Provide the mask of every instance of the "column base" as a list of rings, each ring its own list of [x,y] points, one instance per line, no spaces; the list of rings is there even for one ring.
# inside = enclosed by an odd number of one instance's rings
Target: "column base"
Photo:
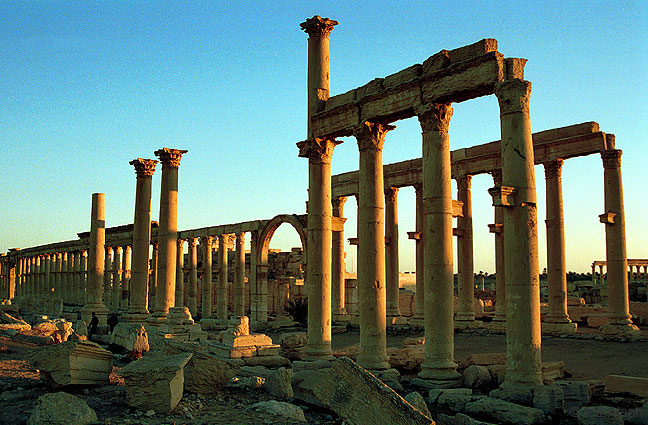
[[[455,318],[454,323],[454,328],[457,329],[463,330],[470,329],[475,329],[482,328],[483,326],[483,322],[481,321],[474,320],[474,318],[471,320],[463,320],[459,318]]]
[[[399,380],[400,374],[397,370],[393,368],[388,369],[374,370],[367,370],[371,373],[385,384],[391,388],[396,391],[403,391],[404,389],[401,384]]]
[[[574,335],[577,331],[577,324],[572,322],[573,323],[557,323],[545,322],[541,324],[541,333],[551,335]]]
[[[421,365],[422,371],[418,373],[417,377],[424,380],[441,381],[456,381],[461,382],[461,374],[455,370],[457,366],[454,362],[437,362],[430,364],[431,363],[426,364],[425,362]],[[445,388],[451,388],[450,386]]]
[[[410,384],[416,387],[429,390],[430,389],[437,389],[460,388],[461,386],[461,377],[451,380],[443,380],[425,379],[417,377],[410,381]]]
[[[143,323],[147,322],[150,315],[149,313],[141,312],[128,312],[122,315],[122,321],[130,323]]]
[[[372,355],[366,355],[359,354],[356,359],[356,363],[368,370],[373,370],[377,371],[382,370],[386,370],[390,368],[390,365],[388,361],[388,357],[386,354],[383,359],[382,356]]]
[[[638,327],[632,324],[605,324],[599,328],[603,336],[607,338],[626,338],[638,336],[640,335],[640,331]]]
[[[341,312],[343,313],[337,313],[333,315],[333,324],[345,324],[351,321],[351,319],[350,315],[345,312]]]

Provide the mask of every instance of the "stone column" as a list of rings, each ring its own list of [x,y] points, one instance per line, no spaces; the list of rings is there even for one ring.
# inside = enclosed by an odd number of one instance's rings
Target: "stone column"
[[[104,260],[105,244],[105,194],[101,193],[94,193],[92,196],[92,207],[88,256],[88,261],[87,265],[88,269],[87,301],[81,311],[81,317],[85,322],[89,324],[94,312],[99,318],[99,325],[106,326],[106,322],[108,310],[102,301],[102,286],[105,268]]]
[[[249,280],[248,278],[250,289],[250,319],[254,324],[262,321],[267,321],[267,303],[265,308],[263,308],[262,301],[259,292],[259,285],[257,265],[258,263],[258,231],[254,231],[250,232],[250,265]]]
[[[601,327],[602,334],[608,336],[627,336],[639,334],[639,329],[633,324],[629,312],[629,303],[625,227],[625,220],[621,168],[621,150],[612,149],[601,152],[604,169],[605,195],[605,213],[599,216],[601,222],[605,224],[606,244],[606,258],[608,293],[608,323]]]
[[[563,160],[559,159],[554,161],[544,163],[546,187],[546,204],[547,266],[547,271],[549,311],[542,327],[543,332],[562,334],[572,334],[576,332],[576,323],[572,323],[568,316],[567,303],[567,290],[564,227],[561,171]]]
[[[399,189],[396,187],[390,187],[385,190],[385,235],[386,280],[386,313],[388,318],[393,322],[394,318],[401,316],[399,305],[399,263],[398,240],[398,206],[397,202]]]
[[[415,208],[416,230],[414,233],[415,245],[416,267],[416,289],[415,300],[416,304],[414,316],[411,323],[418,326],[424,327],[424,318],[425,306],[424,297],[425,293],[424,278],[424,243],[422,235],[425,229],[425,214],[423,206],[423,184],[414,185],[416,201]]]
[[[133,233],[132,256],[132,264],[130,284],[130,299],[127,314],[123,316],[127,321],[138,322],[146,319],[149,313],[148,304],[149,256],[151,228],[150,222],[151,212],[151,184],[157,161],[139,158],[130,162],[135,168],[137,179]]]
[[[230,235],[220,235],[219,239],[218,258],[219,273],[218,282],[217,311],[217,319],[222,320],[227,320],[228,316],[228,254]]]
[[[597,286],[596,271],[594,262],[591,267],[592,271],[591,273],[592,277],[592,283],[594,287]]]
[[[81,293],[80,291],[81,299],[80,304],[85,302],[88,297],[88,278],[87,265],[88,261],[87,254],[88,250],[82,250],[80,259],[81,263],[80,268],[81,266],[81,272],[80,276],[81,278],[80,282],[81,286]]]
[[[82,297],[81,274],[81,251],[76,251],[73,253],[74,257],[74,266],[72,300],[74,304],[82,304]]]
[[[471,198],[471,185],[472,175],[464,174],[456,178],[457,185],[458,201],[463,202],[462,211],[462,216],[457,217],[457,239],[458,283],[458,309],[455,319],[459,328],[475,327],[474,294],[475,290],[474,277],[473,244],[472,205]]]
[[[113,310],[120,310],[121,292],[120,285],[122,278],[123,273],[122,266],[122,246],[115,246],[113,250],[114,250],[114,254],[112,268],[112,284],[111,305]]]
[[[449,104],[430,104],[418,108],[416,111],[422,130],[423,209],[425,213],[425,229],[423,235],[425,247],[424,279],[425,299],[425,358],[419,378],[429,380],[432,385],[448,386],[448,381],[453,382],[460,379],[460,374],[455,371],[457,366],[454,360],[454,286],[452,236],[452,199],[450,149],[448,131],[453,109]]]
[[[131,272],[131,245],[124,245],[123,247],[122,266],[123,270],[121,278],[121,284],[120,305],[122,310],[127,312],[129,305],[130,292]]]
[[[332,232],[332,318],[334,322],[348,321],[348,317],[345,306],[345,278],[346,276],[345,263],[344,231],[342,227],[342,231]],[[332,200],[332,215],[344,220],[344,205],[346,201],[347,197],[337,197]]]
[[[54,285],[54,278],[53,274],[54,270],[54,254],[45,254],[45,285],[44,289],[43,294],[46,300],[50,300],[52,295],[52,289]]]
[[[495,244],[495,259],[496,281],[496,294],[495,315],[494,320],[499,328],[505,328],[506,320],[506,290],[505,261],[504,242],[503,223],[504,207],[495,205],[494,208],[494,224],[489,225],[490,232],[494,234]],[[502,182],[502,173],[501,169],[491,171],[494,183],[494,189],[497,193],[501,190]]]
[[[504,205],[504,243],[506,263],[507,331],[507,373],[503,386],[508,387],[519,385],[542,385],[538,249],[536,193],[534,167],[534,155],[529,112],[529,101],[531,90],[531,83],[520,79],[511,79],[496,85],[495,90],[500,105],[502,176],[502,185],[500,194],[494,203]]]
[[[236,246],[235,269],[234,307],[234,316],[245,316],[245,236],[245,232],[236,233]]]
[[[188,300],[188,307],[193,317],[197,314],[197,298],[196,300],[198,283],[197,274],[197,238],[188,238],[188,249],[189,271]]]
[[[178,174],[181,157],[188,151],[175,149],[164,148],[154,152],[162,164],[160,207],[160,215],[158,231],[158,250],[157,269],[156,302],[154,317],[163,318],[167,316],[170,307],[174,306],[175,302],[177,235]]]
[[[152,251],[150,265],[149,276],[149,291],[148,295],[149,309],[150,311],[154,311],[156,302],[157,280],[157,271],[158,249],[158,242],[153,240],[152,245]]]
[[[600,285],[602,286],[606,284],[605,277],[603,271],[603,265],[599,265],[599,273]]]
[[[212,307],[212,295],[211,291],[212,283],[212,246],[213,236],[203,236],[200,241],[203,248],[203,264],[202,287],[202,309],[201,314],[203,319],[207,319],[211,318],[212,312],[211,305]]]
[[[382,151],[386,133],[396,127],[379,123],[365,122],[354,130],[359,150],[359,180],[358,185],[359,195],[358,218],[358,261],[357,278],[359,293],[360,315],[360,352],[357,358],[357,363],[368,369],[380,370],[389,368],[388,357],[386,353],[386,285],[385,252],[384,189]]]
[[[63,252],[59,252],[55,254],[56,262],[55,288],[55,298],[63,300],[64,296],[63,292],[64,288],[64,276],[63,274],[65,270],[63,262]]]
[[[63,295],[65,301],[71,303],[73,295],[73,279],[74,267],[73,252],[63,252],[63,263],[65,270],[63,284]]]
[[[113,271],[112,262],[112,255],[113,247],[106,247],[105,250],[105,261],[104,259],[105,269],[103,283],[103,297],[104,303],[108,308],[112,308],[112,275]]]
[[[185,299],[184,265],[184,243],[185,241],[181,239],[177,239],[176,260],[176,267],[175,290],[175,307],[184,307],[185,305],[184,299]]]
[[[308,110],[308,139],[297,144],[300,151],[298,156],[309,158],[308,238],[307,243],[307,286],[309,304],[308,311],[308,331],[306,355],[309,359],[332,359],[331,339],[331,164],[333,149],[339,142],[333,139],[315,139],[311,130],[310,118],[322,109],[329,96],[330,86],[329,63],[329,34],[338,22],[314,15],[299,26],[308,34],[308,69],[307,88]],[[267,273],[267,269],[260,272]]]

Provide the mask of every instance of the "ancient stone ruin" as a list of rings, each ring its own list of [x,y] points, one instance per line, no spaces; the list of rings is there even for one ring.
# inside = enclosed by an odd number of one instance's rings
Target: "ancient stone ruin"
[[[113,354],[85,337],[140,358],[118,368],[128,406],[155,414],[172,413],[186,393],[211,394],[224,388],[263,388],[278,401],[253,407],[303,419],[286,400],[319,406],[351,424],[475,423],[468,417],[500,423],[540,423],[565,416],[565,404],[576,403],[579,421],[598,414],[589,404],[589,389],[566,380],[563,362],[541,362],[542,335],[575,336],[578,322],[594,325],[603,339],[637,341],[640,331],[631,317],[648,317],[645,295],[648,260],[627,260],[620,155],[613,134],[602,132],[595,121],[531,133],[529,103],[532,85],[523,78],[526,59],[504,57],[493,38],[452,50],[443,50],[415,65],[337,96],[329,96],[329,36],[338,22],[315,15],[300,25],[308,35],[308,126],[306,139],[298,143],[299,156],[309,159],[307,215],[287,214],[271,218],[183,230],[177,228],[179,162],[187,150],[163,148],[153,152],[159,160],[138,158],[130,162],[136,172],[134,222],[107,228],[105,193],[92,194],[90,232],[80,232],[76,239],[38,246],[12,249],[0,257],[0,288],[3,300],[2,335],[45,346],[36,351],[31,362],[51,386],[109,385]],[[593,262],[589,293],[595,302],[569,291],[566,274],[561,167],[565,159],[600,154],[604,173],[605,208],[599,218],[606,231],[606,260]],[[494,299],[477,299],[473,264],[471,178],[479,174],[491,174],[495,263]],[[452,104],[494,94],[500,106],[501,140],[452,151],[448,132],[453,112]],[[405,186],[416,188],[416,228],[407,234],[416,246],[415,293],[401,290],[398,251],[398,191]],[[422,157],[384,166],[381,152],[396,121],[417,117],[422,131]],[[469,357],[468,366],[459,368],[454,356],[454,331],[506,333],[506,352]],[[535,164],[544,166],[547,197],[547,301],[541,304]],[[358,202],[357,277],[345,271],[345,203],[350,196]],[[358,171],[331,176],[332,151],[346,135],[356,137],[360,158]],[[604,391],[648,397],[646,378],[609,375]],[[270,240],[281,223],[289,223],[298,233],[303,246],[284,253],[269,250]],[[360,330],[356,351],[335,352],[332,345],[334,331]],[[306,334],[294,333],[299,324],[286,316],[291,301],[308,298]],[[152,176],[161,162],[160,217],[151,221]],[[406,338],[402,348],[387,347],[387,333],[394,330],[423,333],[424,338]],[[62,322],[48,322],[50,333],[33,330],[44,315]],[[452,260],[455,236],[458,253],[458,276],[455,288]],[[267,334],[281,328],[294,332],[276,341]],[[632,295],[645,299],[630,302],[629,279],[640,284]],[[120,318],[109,335],[109,316]],[[451,189],[451,179],[457,182],[456,200]],[[602,409],[611,418],[619,412]],[[90,332],[94,315],[99,322]]]

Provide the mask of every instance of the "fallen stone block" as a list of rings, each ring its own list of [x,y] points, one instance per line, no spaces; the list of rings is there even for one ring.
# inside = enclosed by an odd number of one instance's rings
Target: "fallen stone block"
[[[113,354],[109,351],[104,349],[95,343],[87,341],[67,342],[50,346],[31,352],[30,360],[34,367],[40,371],[41,377],[54,387],[70,385],[103,385],[109,383],[109,376],[112,370]]]
[[[429,390],[429,395],[428,402],[432,404],[432,403],[436,403],[442,394],[446,393],[459,394],[463,394],[468,396],[472,396],[472,390],[468,388],[438,388]]]
[[[648,397],[648,378],[623,376],[619,375],[607,375],[604,381],[606,393],[623,393],[635,395],[641,397]]]
[[[281,418],[288,419],[300,422],[306,422],[306,420],[302,409],[297,406],[288,403],[272,400],[256,403],[250,406],[250,410],[267,413]]]
[[[277,367],[290,367],[290,361],[286,358],[279,356],[257,356],[253,357],[244,357],[243,360],[246,366],[251,366]]]
[[[414,344],[403,347],[405,348],[388,348],[387,353],[389,356],[389,360],[390,366],[402,372],[415,372],[420,370],[420,366],[425,359],[425,349],[423,345]]]
[[[306,333],[302,332],[294,332],[288,333],[282,335],[279,341],[281,348],[280,355],[291,360],[299,360],[304,356],[306,348]]]
[[[293,391],[291,383],[293,374],[291,369],[287,369],[282,367],[275,371],[273,371],[267,376],[263,389],[272,396],[280,400],[287,400],[293,397]]]
[[[522,406],[509,402],[498,399],[488,397],[469,402],[465,407],[465,413],[476,418],[506,425],[532,425],[544,423],[545,418],[543,412],[538,409]]]
[[[199,353],[195,353],[184,368],[184,391],[200,394],[212,394],[219,391],[236,373],[239,369],[239,367],[225,361],[209,354]]]
[[[427,417],[431,418],[432,416],[426,403],[422,395],[415,391],[406,395],[406,396],[403,398],[415,408],[417,409]]]
[[[31,415],[27,423],[29,425],[85,425],[97,422],[97,416],[94,410],[89,407],[84,400],[73,395],[63,392],[45,394],[36,401]]]
[[[608,406],[587,406],[578,410],[577,415],[578,425],[623,425],[624,421],[622,416],[618,409]]]
[[[42,335],[36,335],[18,332],[11,338],[16,341],[35,344],[41,346],[46,346],[54,344],[54,338],[50,335],[46,336]]]
[[[334,411],[342,418],[350,424],[357,425],[371,425],[381,423],[388,423],[392,425],[415,425],[420,424],[430,425],[434,422],[416,409],[390,388],[370,373],[348,358],[342,357],[333,362],[332,368],[323,373],[322,380],[313,389],[314,395],[325,405]]]
[[[528,386],[513,386],[511,387],[500,387],[493,390],[489,393],[489,397],[512,403],[529,406],[532,406],[534,394],[533,388]]]
[[[5,312],[0,314],[0,330],[6,330],[10,329],[22,331],[28,331],[32,329],[31,325],[30,325],[19,317],[15,317]]]
[[[648,405],[645,404],[643,407],[632,409],[627,410],[623,415],[624,425],[648,425]]]
[[[133,323],[123,322],[116,325],[113,331],[111,339],[111,344],[117,345],[122,347],[129,352],[136,352],[140,353],[149,351],[150,348],[148,340],[148,334],[144,326],[138,323]]]
[[[454,412],[459,412],[463,411],[466,405],[471,399],[472,395],[470,394],[459,392],[446,392],[441,393],[438,398],[436,402],[438,406],[445,408]]]
[[[565,411],[570,416],[575,416],[578,410],[589,403],[591,396],[591,388],[589,382],[585,381],[557,381],[551,385],[559,386],[564,391]]]
[[[183,395],[184,377],[183,368],[192,357],[192,353],[181,353],[174,355],[153,354],[145,356],[140,359],[129,364],[117,373],[125,379],[127,401],[129,405],[144,411],[153,410],[158,413],[167,413],[175,408]]]
[[[546,383],[550,383],[558,379],[564,378],[565,372],[564,362],[558,361],[560,362],[543,362],[541,363],[543,381]]]
[[[477,365],[469,365],[464,371],[462,375],[462,381],[464,385],[470,388],[480,388],[488,385],[491,381],[491,375],[489,371],[485,366]]]
[[[546,415],[555,418],[564,415],[565,411],[564,392],[562,387],[555,385],[545,386],[537,388],[534,392],[533,407],[541,410]]]

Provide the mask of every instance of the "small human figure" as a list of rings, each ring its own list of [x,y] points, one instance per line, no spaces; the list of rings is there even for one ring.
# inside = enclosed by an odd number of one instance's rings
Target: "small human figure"
[[[119,320],[115,313],[111,313],[107,320],[107,323],[109,327],[109,333],[112,334],[115,327],[118,324]]]
[[[92,337],[95,332],[96,334],[98,323],[99,325],[99,320],[95,312],[93,312],[88,331],[88,338],[91,342],[92,341]]]

